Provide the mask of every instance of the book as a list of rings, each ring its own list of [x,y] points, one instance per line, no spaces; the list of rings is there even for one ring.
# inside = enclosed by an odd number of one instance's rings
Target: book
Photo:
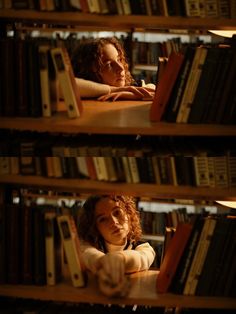
[[[76,287],[85,287],[85,277],[83,271],[83,266],[81,262],[80,254],[79,249],[79,239],[74,219],[71,215],[57,215],[57,221],[65,253],[65,254],[69,269],[73,286]]]
[[[20,242],[20,226],[19,222],[21,218],[21,213],[18,204],[6,204],[6,231],[7,243],[6,252],[7,274],[7,284],[19,284],[21,280],[21,271],[20,267],[21,263],[21,256],[20,249],[21,251]]]
[[[0,40],[1,56],[2,60],[0,64],[1,68],[1,76],[5,79],[1,79],[1,103],[0,108],[2,116],[15,116],[16,111],[15,100],[16,102],[15,95],[15,86],[14,82],[13,73],[15,72],[13,59],[15,59],[15,43],[14,39],[10,38],[3,38]]]
[[[170,289],[171,292],[179,294],[182,294],[184,287],[188,274],[194,255],[195,250],[197,246],[203,225],[204,221],[203,217],[201,215],[197,214],[192,220],[194,219],[192,232],[180,261],[179,265],[178,266],[173,280]]]
[[[194,16],[199,17],[201,15],[200,12],[200,8],[199,1],[195,0],[185,0],[185,12],[186,16],[191,17],[196,17]]]
[[[209,247],[203,267],[202,271],[199,278],[195,294],[205,296],[213,295],[213,292],[215,288],[218,277],[223,269],[224,265],[224,251],[229,249],[229,247],[232,243],[226,242],[230,240],[229,232],[231,232],[231,220],[224,216],[217,219],[216,225]]]
[[[170,56],[166,65],[160,81],[158,85],[157,83],[155,94],[150,110],[150,121],[155,122],[161,121],[166,107],[172,91],[179,72],[184,59],[184,55],[181,53],[172,52]]]
[[[186,281],[183,292],[184,295],[194,295],[195,293],[198,282],[199,277],[201,273],[206,257],[208,250],[216,224],[216,219],[212,218],[213,217],[209,217],[205,219],[204,224],[202,228],[201,234],[196,249]]]
[[[79,91],[78,86],[77,88],[73,70],[70,59],[67,52],[66,48],[62,47],[58,47],[54,48],[51,48],[51,54],[56,71],[58,79],[63,95],[67,109],[68,117],[73,118],[80,117],[82,113],[83,109]]]
[[[34,242],[33,233],[33,209],[30,204],[24,204],[22,205],[21,214],[21,224],[20,237],[21,241],[20,249],[22,253],[21,256],[21,264],[20,262],[21,268],[21,283],[24,284],[33,284],[33,245],[34,245],[33,240]],[[20,210],[20,208],[17,209]]]
[[[129,0],[121,0],[122,7],[123,9],[123,13],[124,15],[128,15],[132,14],[131,10],[131,6]]]
[[[221,57],[219,58],[219,62],[217,67],[217,71],[215,74],[214,83],[213,81],[211,93],[210,92],[207,100],[206,103],[207,112],[203,121],[205,123],[216,123],[218,113],[221,109],[219,108],[221,96],[223,95],[225,89],[227,84],[230,84],[229,77],[228,77],[232,64],[233,54],[233,50],[228,48],[221,48]],[[222,114],[221,118],[222,118],[223,114],[221,113]],[[224,106],[225,108],[225,103]]]
[[[39,43],[37,39],[35,38],[30,38],[26,40],[25,39],[26,49],[26,74],[25,81],[26,79],[28,83],[27,92],[28,90],[27,96],[28,94],[28,116],[33,117],[41,117],[42,115],[42,107],[40,81],[40,69],[39,64],[38,47]]]
[[[218,280],[215,284],[212,294],[216,296],[222,296],[222,295],[230,297],[235,297],[235,286],[236,266],[235,268],[236,262],[236,256],[235,252],[236,248],[236,229],[235,227],[236,221],[234,216],[231,223],[232,224],[231,229],[231,233],[229,233],[229,241],[227,241],[227,245],[224,247],[224,251],[222,255],[223,269],[219,266],[219,272],[220,276]]]
[[[180,103],[179,108],[176,119],[177,124],[178,123],[185,123],[188,121],[188,117],[191,110],[191,108],[196,91],[199,81],[202,70],[203,65],[205,61],[207,53],[207,48],[201,47],[195,48],[195,52],[190,71],[187,80],[184,92]]]
[[[46,273],[46,279],[47,285],[55,285],[61,280],[62,276],[62,245],[58,227],[56,217],[57,216],[56,212],[46,211],[44,215],[45,223],[45,251]]]
[[[219,17],[218,6],[220,2],[219,0],[206,0],[204,1],[205,3],[205,15],[206,13],[205,17]]]
[[[17,52],[16,65],[15,64],[16,70],[16,78],[18,82],[17,87],[16,85],[17,103],[17,107],[14,113],[18,116],[28,116],[29,114],[29,105],[28,88],[26,84],[25,85],[25,81],[27,77],[27,70],[26,62],[27,64],[26,49],[26,44],[24,40],[20,39],[16,39],[15,42],[15,48]]]
[[[180,260],[183,253],[187,244],[187,242],[191,234],[192,228],[192,223],[179,223],[166,251],[162,262],[160,267],[160,271],[157,277],[156,286],[158,293],[168,293],[171,283],[173,279]]]
[[[214,78],[219,60],[220,54],[220,48],[216,47],[210,47],[208,52],[207,55],[205,62],[203,66],[202,72],[198,86],[195,95],[191,109],[190,113],[189,114],[188,123],[200,123],[203,121],[203,117],[206,110],[205,104],[208,96],[208,94],[211,89],[211,85]]]
[[[176,122],[176,119],[183,93],[184,92],[187,80],[191,67],[195,51],[195,48],[191,46],[188,46],[184,54],[184,61],[182,65],[177,79],[175,83],[166,109],[164,115],[164,120],[168,121],[169,122]]]
[[[209,164],[209,159],[207,155],[208,154],[200,154],[202,155],[193,156],[193,165],[195,176],[195,182],[196,186],[210,186]]]
[[[34,241],[33,248],[34,272],[33,276],[34,280],[34,284],[39,286],[46,285],[46,266],[44,260],[45,262],[45,230],[44,211],[44,207],[42,207],[38,205],[34,205],[33,208],[33,237]]]
[[[7,271],[6,249],[7,247],[6,226],[6,205],[1,203],[0,206],[0,284],[2,284],[6,283],[7,278],[7,274],[6,269]]]
[[[52,115],[56,110],[56,106],[59,101],[59,95],[55,71],[54,67],[50,66],[50,65],[52,61],[50,55],[50,46],[44,45],[40,45],[38,49],[39,51],[39,57],[40,79],[41,94],[42,108],[42,116],[45,117],[51,117]]]

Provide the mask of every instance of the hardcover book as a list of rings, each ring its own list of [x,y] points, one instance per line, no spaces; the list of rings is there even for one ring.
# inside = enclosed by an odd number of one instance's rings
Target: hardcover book
[[[58,227],[56,219],[57,214],[54,212],[45,212],[45,247],[46,269],[46,277],[48,285],[54,285],[60,281],[62,276],[62,245]]]
[[[204,222],[198,244],[196,248],[189,272],[188,275],[184,288],[183,293],[185,295],[194,295],[195,293],[198,282],[199,277],[202,271],[203,267],[209,247],[216,224],[216,219],[209,217]]]
[[[155,95],[151,106],[150,113],[150,121],[155,122],[161,121],[166,107],[172,91],[179,72],[184,59],[184,55],[180,53],[177,53],[173,52],[170,56],[162,74],[161,79],[156,88]]]
[[[200,78],[202,72],[202,68],[206,58],[207,54],[207,48],[201,47],[197,47],[199,48],[196,48],[193,60],[189,74],[187,80],[185,88],[180,104],[176,120],[177,123],[186,123],[188,120],[189,115],[196,91]]]
[[[79,239],[74,219],[71,215],[61,215],[57,217],[57,221],[64,249],[66,258],[68,265],[71,277],[72,283],[74,287],[85,287],[85,279],[82,265],[80,257],[79,246]]]
[[[162,263],[160,267],[160,271],[157,277],[156,285],[158,293],[168,293],[172,280],[173,279],[180,260],[186,246],[192,230],[192,223],[178,223],[177,227],[174,235],[170,242],[166,252],[165,253]]]
[[[77,88],[75,78],[73,70],[67,50],[63,47],[51,48],[51,53],[54,64],[57,74],[59,82],[67,109],[68,117],[73,118],[80,117],[82,113],[83,109],[79,91],[78,86]]]

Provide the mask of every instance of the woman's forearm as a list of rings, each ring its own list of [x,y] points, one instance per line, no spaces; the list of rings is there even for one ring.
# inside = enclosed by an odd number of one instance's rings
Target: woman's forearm
[[[109,85],[99,83],[92,81],[87,80],[79,78],[76,78],[76,83],[79,89],[80,94],[82,98],[95,98],[104,95],[109,94],[111,91],[111,89]]]

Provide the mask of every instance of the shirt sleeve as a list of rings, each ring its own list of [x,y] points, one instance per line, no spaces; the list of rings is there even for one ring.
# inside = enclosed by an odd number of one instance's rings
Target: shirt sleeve
[[[104,253],[92,246],[88,243],[84,241],[80,240],[80,250],[82,259],[86,269],[90,270],[92,273],[96,274],[97,270],[96,267],[96,263],[98,259],[104,255]]]
[[[80,93],[81,98],[93,98],[108,94],[111,92],[110,86],[105,84],[99,83],[92,81],[87,80],[79,78],[76,78],[76,83]]]
[[[119,254],[123,254],[125,258],[126,268],[126,273],[130,273],[149,269],[155,258],[155,252],[151,245],[147,242],[146,242],[137,246],[135,249],[120,251]]]

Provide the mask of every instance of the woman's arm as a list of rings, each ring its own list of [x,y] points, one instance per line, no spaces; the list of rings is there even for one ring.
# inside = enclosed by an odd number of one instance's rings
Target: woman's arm
[[[151,245],[147,242],[146,242],[139,245],[133,250],[125,250],[118,253],[123,255],[125,259],[125,271],[126,273],[130,273],[139,271],[148,270],[153,262],[156,255],[154,250]]]
[[[111,100],[115,101],[119,99],[142,100],[153,99],[155,91],[154,87],[145,86],[139,87],[129,86],[119,87],[111,86],[79,78],[76,78],[76,83],[78,87],[80,92],[81,98],[97,98],[102,101]]]
[[[79,89],[80,94],[82,98],[96,98],[103,95],[109,94],[111,91],[111,89],[109,85],[99,83],[92,81],[87,80],[79,78],[76,78],[76,82],[77,86]]]

